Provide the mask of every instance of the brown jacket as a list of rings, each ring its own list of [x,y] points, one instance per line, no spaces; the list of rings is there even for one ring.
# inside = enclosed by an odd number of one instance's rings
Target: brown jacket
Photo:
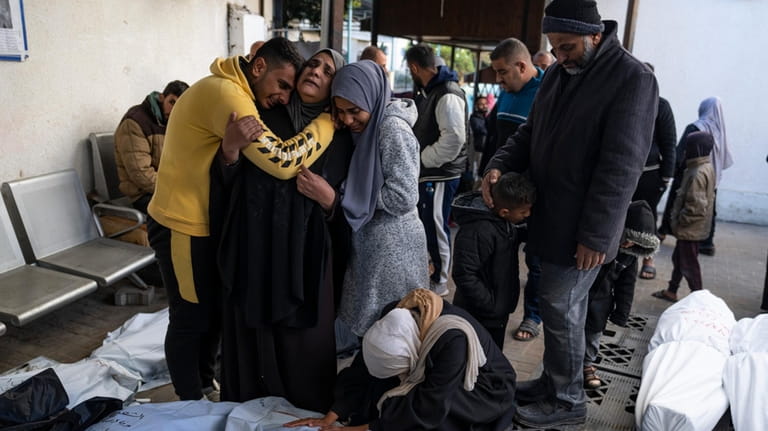
[[[150,98],[155,97],[153,93],[148,96],[142,104],[132,107],[126,114],[117,128],[115,134],[115,159],[120,182],[119,189],[125,195],[134,200],[146,194],[153,194],[155,187],[155,183],[162,150],[166,126],[152,111]]]
[[[672,209],[670,222],[673,235],[679,240],[698,241],[706,239],[710,232],[714,208],[714,194],[715,184],[714,169],[710,161],[710,155],[686,160],[686,169]]]

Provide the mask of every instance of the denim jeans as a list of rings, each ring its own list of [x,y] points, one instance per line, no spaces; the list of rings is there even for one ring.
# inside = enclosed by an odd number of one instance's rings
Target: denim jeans
[[[585,330],[585,343],[586,341],[583,367],[589,366],[594,364],[599,352],[599,342],[601,337],[603,333],[602,331],[593,331]]]
[[[542,261],[542,272],[539,288],[540,309],[543,322],[545,338],[545,348],[543,362],[543,377],[546,384],[550,401],[567,405],[573,408],[581,408],[587,403],[583,387],[583,364],[585,352],[585,323],[587,312],[589,290],[599,271],[599,266],[590,270],[582,271],[573,266],[564,266]]]
[[[527,281],[524,290],[524,319],[529,319],[537,323],[541,323],[541,317],[539,311],[539,286],[541,275],[541,261],[539,257],[531,254],[525,251],[525,260],[528,271]]]

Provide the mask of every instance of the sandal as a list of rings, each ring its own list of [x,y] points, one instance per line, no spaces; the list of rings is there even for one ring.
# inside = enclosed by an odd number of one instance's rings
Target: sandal
[[[643,264],[639,276],[639,278],[649,280],[655,279],[656,275],[656,268],[653,266],[647,264]]]
[[[666,300],[670,302],[675,303],[678,301],[676,294],[669,293],[667,290],[661,290],[656,292],[652,293],[652,296],[658,298]]]
[[[540,333],[539,324],[534,321],[530,319],[524,319],[519,326],[513,335],[513,339],[520,341],[529,341],[537,337]]]
[[[596,389],[600,387],[603,383],[601,379],[597,376],[595,367],[590,365],[591,366],[584,366],[583,371],[583,384],[585,389]]]

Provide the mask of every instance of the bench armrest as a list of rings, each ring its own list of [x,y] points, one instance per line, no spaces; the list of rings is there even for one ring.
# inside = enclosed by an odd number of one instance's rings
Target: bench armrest
[[[108,236],[110,238],[114,238],[138,228],[146,222],[146,216],[141,212],[135,209],[121,206],[101,203],[97,203],[92,208],[92,212],[101,236],[105,236],[103,229],[99,220],[99,217],[105,215],[112,215],[136,221],[134,224]]]

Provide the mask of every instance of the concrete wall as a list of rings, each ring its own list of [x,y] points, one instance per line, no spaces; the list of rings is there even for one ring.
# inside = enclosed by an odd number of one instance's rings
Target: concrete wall
[[[765,60],[759,48],[768,45],[768,33],[763,29],[768,12],[768,2],[752,0],[639,0],[633,53],[639,58],[654,64],[660,87],[660,95],[669,101],[674,111],[679,137],[686,126],[697,119],[699,102],[708,97],[717,96],[722,99],[729,148],[734,158],[734,165],[724,172],[718,191],[718,219],[768,225],[768,128],[764,126],[768,108],[768,86],[764,85]],[[598,0],[598,6],[604,19],[613,19],[619,22],[620,40],[623,36],[627,4],[627,0]]]
[[[149,92],[163,89],[167,82],[178,78],[191,84],[208,74],[208,67],[216,56],[227,56],[227,2],[246,6],[258,13],[258,1],[216,0],[72,0],[63,1],[24,0],[30,58],[24,62],[0,62],[0,181],[67,168],[77,169],[86,190],[90,189],[92,180],[90,157],[86,144],[88,133],[96,131],[113,131],[124,113],[130,106],[140,103]]]
[[[179,79],[192,83],[206,75],[214,57],[227,55],[227,3],[245,5],[257,14],[260,0],[70,0],[64,1],[24,0],[30,56],[24,63],[0,62],[0,181],[72,167],[78,170],[87,189],[91,183],[90,162],[85,140],[90,131],[112,131],[128,107],[140,102],[150,91],[159,90],[170,80]],[[719,217],[729,220],[768,225],[768,130],[763,123],[768,111],[768,87],[762,83],[765,69],[761,47],[768,45],[768,32],[763,30],[763,18],[768,16],[768,2],[753,0],[640,0],[634,49],[635,56],[655,64],[662,94],[673,106],[679,133],[696,118],[699,101],[716,94],[723,100],[729,143],[736,164],[724,173],[718,196]],[[617,20],[623,36],[627,0],[598,0],[603,18]],[[264,15],[271,20],[271,1],[265,1]]]

